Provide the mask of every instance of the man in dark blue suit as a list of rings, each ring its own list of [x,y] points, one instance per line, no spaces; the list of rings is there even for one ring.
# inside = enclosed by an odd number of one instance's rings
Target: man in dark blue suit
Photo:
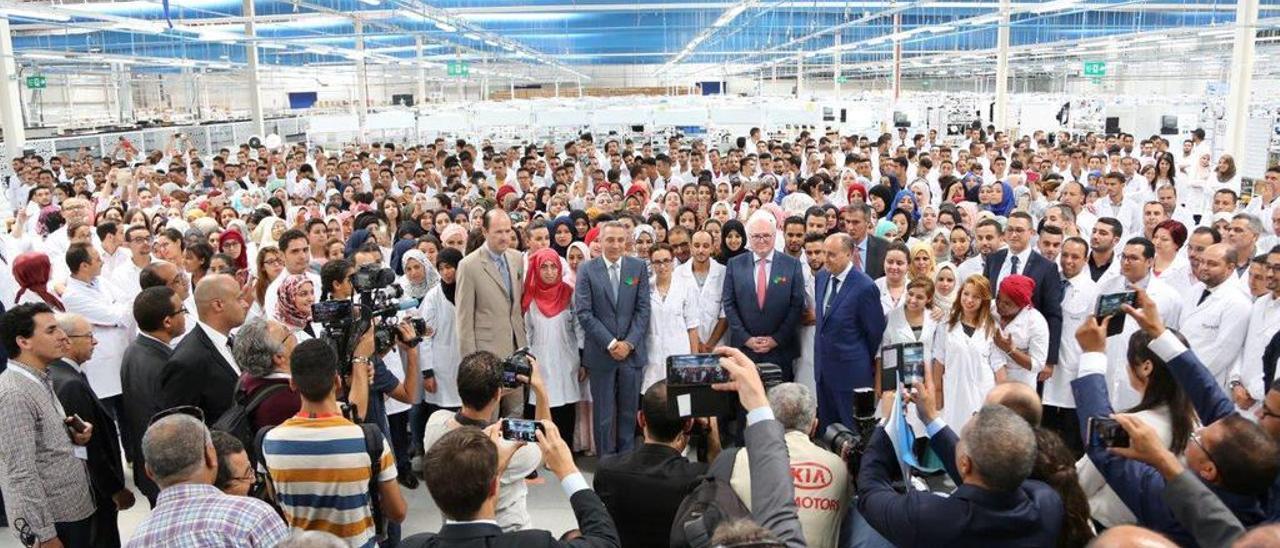
[[[988,256],[983,273],[991,283],[991,287],[998,288],[1001,280],[1011,274],[1019,274],[1032,278],[1036,285],[1031,299],[1033,305],[1044,317],[1049,327],[1049,346],[1044,368],[1038,376],[1038,380],[1042,382],[1052,376],[1054,367],[1058,362],[1062,320],[1062,278],[1056,264],[1033,250],[1030,244],[1030,238],[1033,233],[1034,222],[1028,213],[1019,211],[1010,214],[1003,235],[1007,247],[992,253]]]
[[[617,222],[607,222],[601,228],[602,256],[584,263],[579,269],[574,296],[575,314],[586,335],[582,362],[589,375],[595,421],[594,432],[599,455],[604,456],[630,451],[635,446],[636,418],[639,405],[642,370],[646,356],[645,342],[649,326],[650,302],[647,266],[638,258],[622,256],[628,235],[626,227]]]
[[[854,429],[852,396],[854,389],[871,387],[874,381],[874,358],[886,326],[886,319],[880,304],[880,294],[873,281],[865,274],[853,268],[852,256],[856,251],[854,239],[846,233],[836,233],[825,239],[825,268],[817,274],[815,281],[816,324],[814,348],[814,358],[820,431],[836,421]]]
[[[1036,458],[1035,434],[1027,422],[1008,408],[998,405],[988,405],[981,408],[964,427],[953,455],[939,455],[942,459],[952,458],[964,482],[948,498],[909,489],[905,494],[897,492],[892,483],[901,468],[890,440],[883,428],[877,428],[864,455],[857,481],[858,492],[857,509],[869,524],[888,541],[899,547],[928,546],[1054,546],[1063,523],[1064,509],[1060,496],[1048,484],[1028,479]]]
[[[748,220],[746,227],[751,253],[744,253],[730,260],[727,265],[723,289],[723,309],[729,328],[729,344],[743,351],[755,363],[774,363],[782,369],[785,380],[790,383],[794,377],[792,362],[799,356],[800,348],[798,337],[801,316],[806,306],[803,271],[799,260],[775,251],[776,220],[769,212],[759,211]]]

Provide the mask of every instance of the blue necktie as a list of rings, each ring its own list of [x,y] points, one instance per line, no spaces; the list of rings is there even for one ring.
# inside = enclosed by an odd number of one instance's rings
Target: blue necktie
[[[512,292],[510,271],[504,254],[497,255],[497,265],[509,300],[512,300]]]
[[[1019,274],[1019,267],[1020,259],[1016,254],[1011,257],[1011,267],[1010,274],[1013,275]]]

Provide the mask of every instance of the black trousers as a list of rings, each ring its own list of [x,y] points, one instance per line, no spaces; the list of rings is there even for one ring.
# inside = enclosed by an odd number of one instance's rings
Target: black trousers
[[[91,548],[95,546],[93,537],[91,524],[93,517],[91,517],[72,522],[57,522],[54,524],[56,533],[63,546],[67,548]]]
[[[409,430],[411,410],[388,415],[388,423],[390,430],[390,441],[396,461],[396,465],[398,474],[411,474],[410,451],[411,442]]]
[[[561,406],[550,408],[553,423],[568,446],[572,449],[574,441],[574,430],[576,422],[576,403],[572,403]],[[524,418],[529,419],[534,419],[536,409],[534,405],[525,404],[524,409]]]
[[[1077,460],[1084,454],[1084,449],[1076,409],[1047,405],[1043,406],[1042,426],[1060,435],[1068,448]]]
[[[92,546],[106,548],[120,548],[121,542],[118,524],[118,512],[114,502],[108,497],[98,500],[97,509],[90,519],[90,533]]]

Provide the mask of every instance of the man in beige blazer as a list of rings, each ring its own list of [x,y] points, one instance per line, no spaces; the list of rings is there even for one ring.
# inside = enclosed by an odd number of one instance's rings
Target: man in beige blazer
[[[460,354],[464,357],[477,351],[489,351],[502,360],[517,349],[528,345],[521,304],[525,265],[520,253],[510,248],[514,238],[512,223],[506,212],[497,207],[485,213],[483,224],[485,243],[464,258],[458,266],[455,302]],[[524,395],[521,389],[502,398],[501,416],[518,417],[523,411]]]

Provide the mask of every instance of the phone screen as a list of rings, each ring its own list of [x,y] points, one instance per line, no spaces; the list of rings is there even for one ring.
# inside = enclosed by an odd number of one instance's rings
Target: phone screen
[[[900,372],[903,385],[908,386],[923,384],[925,372],[924,369],[924,347],[923,343],[908,343],[903,345],[902,362]]]
[[[507,440],[523,442],[536,443],[536,431],[544,428],[543,426],[535,421],[522,419],[504,419],[502,424],[501,431],[502,437]]]
[[[720,364],[720,356],[713,354],[688,354],[668,357],[668,383],[674,385],[707,385],[726,382],[730,380],[728,373]]]
[[[1136,305],[1136,293],[1131,291],[1123,292],[1099,295],[1095,315],[1099,318],[1111,316],[1122,313],[1121,305],[1125,304]]]

